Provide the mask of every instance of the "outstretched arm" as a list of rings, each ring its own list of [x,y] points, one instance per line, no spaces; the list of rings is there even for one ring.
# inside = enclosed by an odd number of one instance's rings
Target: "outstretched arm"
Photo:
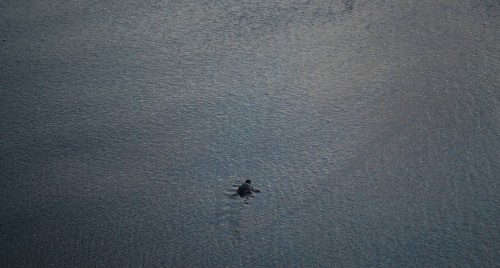
[[[252,191],[258,193],[261,191],[257,188],[252,187]]]

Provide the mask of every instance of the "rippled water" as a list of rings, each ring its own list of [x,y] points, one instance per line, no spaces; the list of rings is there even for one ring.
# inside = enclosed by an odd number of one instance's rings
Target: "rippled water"
[[[500,30],[498,1],[244,1],[6,1],[0,2],[0,152],[0,266],[116,267],[353,266],[497,266],[500,240],[500,186],[498,181],[500,152]],[[235,186],[247,179],[263,191],[248,198],[235,197]]]

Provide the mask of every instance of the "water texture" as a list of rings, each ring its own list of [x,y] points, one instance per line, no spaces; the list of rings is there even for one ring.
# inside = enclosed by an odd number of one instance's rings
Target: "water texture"
[[[355,1],[162,1],[2,0],[0,6],[0,267],[354,267],[389,267],[497,266],[500,261],[500,60],[500,2],[492,0]],[[235,186],[249,178],[261,192],[246,198],[235,196]]]

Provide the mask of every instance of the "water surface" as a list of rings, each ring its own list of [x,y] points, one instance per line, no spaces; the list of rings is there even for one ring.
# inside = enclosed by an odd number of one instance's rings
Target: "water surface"
[[[95,1],[1,1],[0,6],[0,158],[0,263],[2,267],[139,267],[176,267],[293,266],[300,267],[365,266],[495,266],[499,263],[500,167],[500,51],[500,7],[497,1],[257,1]],[[234,186],[249,178],[262,192],[246,199],[233,196]]]

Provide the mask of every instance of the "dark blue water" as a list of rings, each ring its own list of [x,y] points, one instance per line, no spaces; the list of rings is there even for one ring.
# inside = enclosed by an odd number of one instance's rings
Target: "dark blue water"
[[[498,266],[500,246],[500,163],[500,26],[498,1],[250,1],[71,1],[1,1],[0,11],[0,267],[221,267],[252,266],[256,267],[409,266]],[[236,186],[248,178],[262,192],[246,199],[234,196]]]

